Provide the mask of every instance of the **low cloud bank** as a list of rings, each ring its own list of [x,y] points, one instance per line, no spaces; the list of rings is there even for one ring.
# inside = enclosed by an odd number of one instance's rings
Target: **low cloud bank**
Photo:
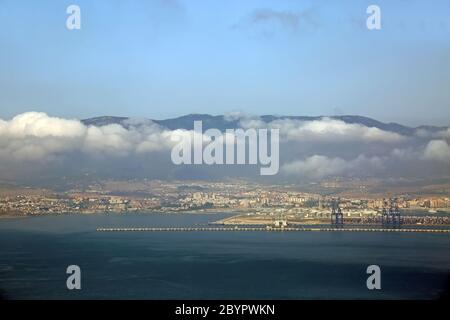
[[[350,123],[325,117],[317,120],[304,121],[289,119],[278,119],[267,122],[260,117],[235,112],[225,115],[225,120],[237,122],[243,128],[276,128],[280,130],[280,156],[281,170],[276,179],[299,177],[312,180],[322,179],[330,176],[379,174],[389,176],[397,174],[401,175],[404,168],[427,168],[428,175],[436,167],[437,172],[450,174],[450,161],[449,130],[445,129],[438,132],[432,132],[422,129],[411,136],[354,123]],[[91,166],[106,167],[109,162],[102,161],[92,162],[92,159],[114,159],[117,168],[125,168],[125,172],[144,170],[140,176],[152,176],[152,172],[156,172],[159,177],[164,176],[176,179],[175,171],[180,169],[171,163],[170,152],[175,143],[171,139],[171,135],[194,135],[193,131],[184,129],[170,130],[149,120],[126,120],[123,126],[119,124],[112,124],[100,126],[83,124],[80,120],[53,117],[41,112],[28,112],[16,116],[9,120],[0,120],[0,180],[22,170],[24,163],[37,165],[26,168],[28,172],[43,170],[38,164],[47,163],[58,163],[60,168],[64,168],[65,163],[73,169],[83,159]],[[216,171],[224,177],[231,175],[234,167],[230,166]],[[208,166],[183,168],[183,174],[192,169],[193,176]],[[202,141],[210,141],[209,137],[204,136]],[[416,170],[418,175],[423,170]],[[239,174],[243,172],[241,167]]]
[[[122,157],[135,153],[144,153],[164,150],[170,148],[170,137],[171,131],[165,130],[156,124],[149,122],[144,124],[130,125],[127,129],[120,125],[116,124],[101,126],[86,126],[78,120],[51,117],[44,113],[36,112],[28,112],[17,116],[8,121],[0,120],[0,159],[17,161],[24,160],[35,160],[44,161],[75,152],[91,155],[105,155]]]
[[[388,143],[392,144],[405,142],[409,138],[395,132],[387,131],[374,127],[370,127],[355,123],[347,123],[341,120],[324,117],[317,120],[311,120],[307,121],[294,119],[278,119],[268,122],[263,121],[260,117],[236,112],[225,115],[225,119],[230,121],[239,120],[240,125],[244,128],[276,128],[280,129],[280,133],[285,141],[336,142],[334,143],[351,142],[373,142]]]

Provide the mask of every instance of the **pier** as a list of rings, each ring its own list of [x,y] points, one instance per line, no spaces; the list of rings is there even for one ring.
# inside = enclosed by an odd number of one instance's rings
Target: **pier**
[[[96,231],[101,232],[250,232],[326,232],[379,232],[412,233],[450,233],[450,229],[430,229],[408,228],[397,229],[387,228],[343,228],[321,227],[285,227],[281,228],[271,227],[241,227],[235,226],[233,227],[122,227],[108,228],[110,227],[97,228]]]

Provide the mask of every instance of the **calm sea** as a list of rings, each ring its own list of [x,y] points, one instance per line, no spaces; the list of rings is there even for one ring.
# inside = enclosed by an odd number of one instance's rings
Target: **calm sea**
[[[0,219],[0,296],[9,299],[102,299],[106,298],[123,299],[353,299],[436,299],[448,289],[450,272],[450,235],[439,234],[360,233],[267,232],[187,232],[157,233],[145,232],[125,233],[95,232],[96,227],[165,226],[189,226],[207,223],[228,216],[224,214],[164,214],[104,214],[100,215],[71,215]],[[66,267],[74,264],[80,266],[82,290],[66,290]],[[366,267],[373,264],[381,267],[381,290],[368,290],[366,286]]]

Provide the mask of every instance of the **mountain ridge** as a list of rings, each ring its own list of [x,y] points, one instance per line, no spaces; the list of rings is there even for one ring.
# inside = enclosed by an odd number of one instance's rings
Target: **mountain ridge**
[[[265,122],[270,122],[276,120],[288,119],[293,120],[308,121],[319,120],[324,118],[328,118],[342,121],[349,124],[359,124],[368,127],[374,127],[381,130],[393,132],[404,135],[413,135],[417,130],[424,129],[431,132],[436,132],[447,129],[449,127],[438,126],[422,125],[415,127],[408,126],[393,122],[385,123],[369,117],[354,115],[324,116],[289,116],[263,115],[258,117]],[[171,130],[180,129],[184,129],[188,130],[193,128],[193,121],[202,121],[204,130],[211,128],[216,128],[220,130],[224,130],[230,128],[236,128],[241,127],[239,123],[240,119],[226,119],[226,116],[222,115],[198,114],[194,113],[172,118],[158,120],[146,118],[145,121],[151,121],[161,126]],[[100,116],[81,120],[82,124],[100,126],[112,124],[119,124],[125,127],[131,126],[128,122],[135,118],[126,117],[104,116]]]

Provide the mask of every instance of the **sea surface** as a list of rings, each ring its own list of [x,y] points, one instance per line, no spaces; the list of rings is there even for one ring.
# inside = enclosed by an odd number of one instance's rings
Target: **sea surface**
[[[0,219],[0,297],[6,299],[380,299],[437,299],[448,291],[450,272],[450,234],[402,233],[304,232],[97,232],[96,227],[192,226],[205,224],[229,216],[229,214],[150,214],[128,214],[66,215]],[[66,267],[77,264],[81,269],[81,290],[67,290],[66,285]],[[367,277],[366,268],[374,264],[381,267],[381,290],[368,290],[366,284]]]

